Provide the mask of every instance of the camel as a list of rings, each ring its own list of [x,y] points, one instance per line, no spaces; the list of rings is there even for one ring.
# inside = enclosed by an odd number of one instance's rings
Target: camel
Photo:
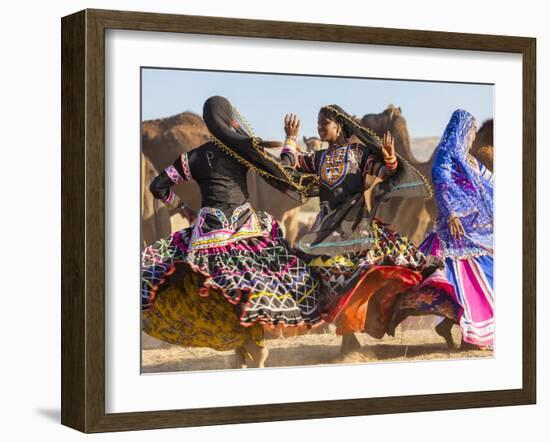
[[[153,163],[158,170],[162,170],[174,160],[180,154],[185,151],[189,151],[199,146],[208,141],[209,137],[209,133],[201,117],[193,112],[186,111],[171,117],[145,121],[142,124],[142,151]]]
[[[479,129],[474,140],[471,152],[473,156],[477,158],[485,167],[492,171],[494,166],[493,163],[494,147],[493,131],[494,123],[493,119],[486,119]]]
[[[422,241],[426,234],[432,227],[437,215],[437,208],[434,199],[412,198],[394,198],[379,207],[378,216],[385,222],[389,223],[400,233],[408,237],[413,243],[418,244]],[[413,154],[407,125],[400,108],[390,104],[386,110],[378,114],[367,114],[362,117],[361,123],[375,132],[379,137],[389,130],[395,139],[396,152],[426,177],[431,185],[431,167],[433,155],[427,162],[419,162]]]
[[[309,152],[320,150],[326,145],[319,137],[315,136],[307,137],[303,136],[303,142],[306,147],[306,150]]]
[[[141,157],[141,236],[142,248],[158,239],[169,235],[171,231],[169,211],[160,201],[156,200],[148,190],[149,183],[157,176],[158,172],[148,158],[142,152]]]
[[[181,153],[189,151],[207,142],[209,138],[209,133],[201,117],[191,112],[184,112],[171,117],[142,122],[142,153],[149,159],[156,170],[161,171],[173,162]],[[197,184],[193,181],[174,186],[173,191],[192,209],[196,211],[200,209],[201,201],[200,192]],[[142,193],[149,193],[148,185],[142,188]]]

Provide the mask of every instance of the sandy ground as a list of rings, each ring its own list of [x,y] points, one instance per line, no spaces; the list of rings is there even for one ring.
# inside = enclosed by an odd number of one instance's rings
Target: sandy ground
[[[344,358],[339,356],[340,337],[333,333],[317,334],[310,334],[294,337],[270,339],[266,341],[270,353],[265,367],[297,366],[326,364],[383,362],[490,357],[494,356],[491,351],[470,351],[448,350],[442,338],[435,334],[432,328],[418,329],[411,328],[411,324],[405,322],[397,329],[395,338],[387,336],[380,340],[375,339],[365,334],[356,334],[362,345],[361,351],[350,354]],[[142,367],[144,373],[228,369],[232,368],[235,360],[234,352],[220,352],[206,348],[190,348],[174,346],[166,346],[162,348],[142,350]],[[455,326],[452,333],[456,344],[460,342],[460,330]]]

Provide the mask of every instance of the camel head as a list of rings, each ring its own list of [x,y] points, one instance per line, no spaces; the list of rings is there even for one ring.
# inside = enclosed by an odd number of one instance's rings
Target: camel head
[[[493,160],[494,142],[493,135],[494,119],[486,119],[477,132],[471,150],[471,154],[479,160],[490,170],[493,171]]]
[[[472,155],[476,158],[486,167],[491,171],[493,171],[494,164],[493,163],[494,147],[491,145],[486,145],[484,146],[480,146]]]
[[[403,118],[401,112],[401,108],[396,106],[390,103],[387,108],[381,113],[365,114],[361,119],[361,123],[365,126],[373,130],[381,137],[387,130],[391,130],[399,120],[399,119]]]
[[[401,108],[390,103],[387,108],[382,112],[377,114],[365,114],[361,120],[362,125],[373,130],[381,138],[386,131],[390,131],[395,139],[395,145],[397,153],[414,162],[414,157],[411,152],[410,141],[408,130],[405,118],[403,117]]]
[[[493,138],[493,131],[494,123],[493,119],[486,119],[483,123],[477,132],[472,147],[472,155],[480,148],[486,146],[493,146],[494,143]]]
[[[303,141],[306,147],[307,152],[313,152],[322,149],[323,143],[320,138],[315,136],[309,137],[307,137],[303,136]]]

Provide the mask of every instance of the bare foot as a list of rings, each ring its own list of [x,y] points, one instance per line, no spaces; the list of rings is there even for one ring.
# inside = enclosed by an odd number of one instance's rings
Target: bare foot
[[[235,368],[240,369],[247,368],[246,359],[247,352],[241,347],[235,349],[235,358],[236,356]]]
[[[269,353],[268,349],[265,347],[261,347],[259,351],[259,354],[257,362],[257,367],[260,368],[264,368],[265,366],[265,361],[267,360]]]
[[[479,350],[483,350],[484,348],[480,346],[470,343],[467,342],[462,339],[460,347],[460,350],[464,351]]]
[[[435,328],[436,333],[445,339],[448,349],[455,349],[455,345],[453,339],[451,331],[453,325],[453,321],[448,318],[444,318]]]
[[[250,357],[250,362],[246,365],[251,368],[265,368],[265,362],[269,354],[267,347],[260,346],[256,343],[252,341],[248,341],[243,347],[245,351]]]
[[[342,341],[340,349],[340,356],[345,356],[353,352],[359,351],[361,349],[361,345],[356,336],[352,333],[342,335]]]

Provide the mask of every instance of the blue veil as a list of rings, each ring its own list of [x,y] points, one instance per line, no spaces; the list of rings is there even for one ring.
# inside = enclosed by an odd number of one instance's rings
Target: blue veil
[[[445,243],[446,255],[460,258],[475,255],[492,254],[493,244],[493,181],[480,173],[482,166],[476,159],[477,167],[471,163],[471,158],[468,153],[468,133],[475,123],[474,117],[466,111],[460,109],[454,111],[437,148],[432,169],[432,177],[435,189],[435,197],[439,211],[437,228],[440,239]],[[465,231],[465,236],[459,240],[452,237],[448,227],[448,219],[453,216],[459,216]]]

